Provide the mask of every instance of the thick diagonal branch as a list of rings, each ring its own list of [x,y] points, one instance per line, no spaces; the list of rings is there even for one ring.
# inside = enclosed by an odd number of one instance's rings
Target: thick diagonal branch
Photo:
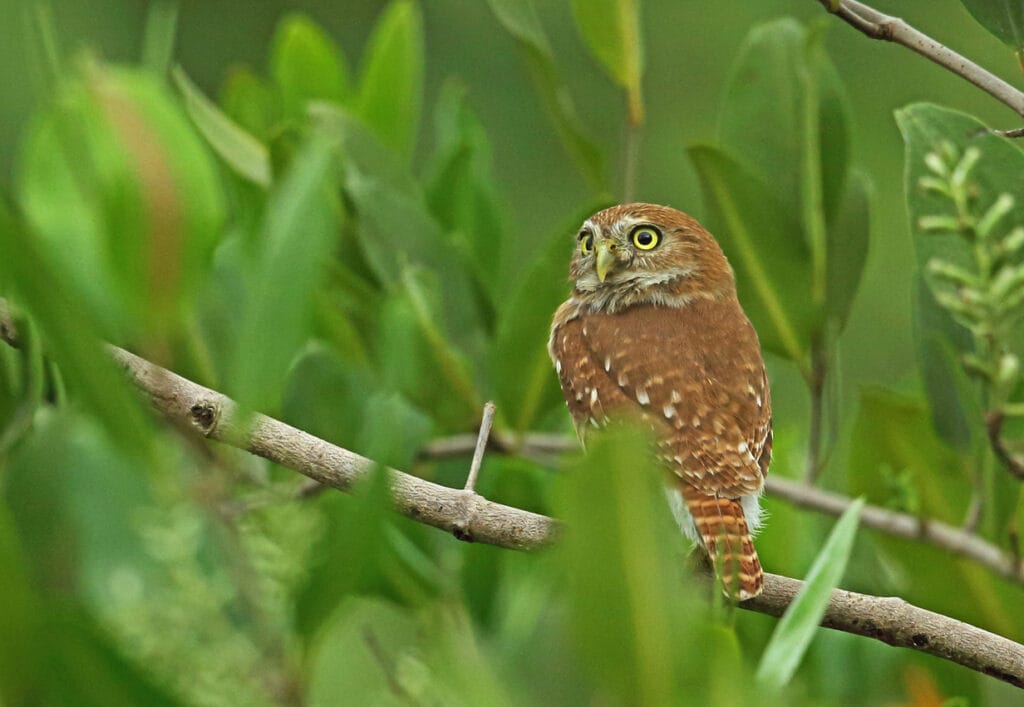
[[[372,461],[267,416],[256,414],[243,420],[236,405],[226,396],[197,384],[115,346],[108,346],[109,353],[122,365],[131,381],[148,396],[155,409],[177,423],[192,427],[205,436],[251,452],[324,484],[348,492],[375,465]],[[899,598],[884,598],[837,590],[833,593],[822,625],[935,655],[1024,688],[1024,645],[951,618],[910,605]],[[551,541],[557,532],[557,522],[546,516],[488,501],[473,492],[445,487],[390,469],[392,493],[397,511],[415,520],[448,531],[462,540],[483,542],[501,547],[524,550],[539,547]],[[740,604],[741,608],[777,616],[790,605],[802,585],[799,580],[768,574],[762,595]],[[16,346],[17,330],[4,302],[0,298],[0,338]]]
[[[871,38],[892,42],[907,47],[980,88],[1024,117],[1024,93],[977,64],[916,29],[901,19],[883,13],[856,0],[817,0],[830,12]]]

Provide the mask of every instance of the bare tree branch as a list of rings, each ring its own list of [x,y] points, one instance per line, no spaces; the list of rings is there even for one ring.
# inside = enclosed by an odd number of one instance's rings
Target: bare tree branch
[[[122,365],[130,380],[147,395],[155,409],[176,423],[192,427],[205,436],[251,452],[334,488],[350,492],[357,481],[376,466],[372,461],[262,414],[243,416],[230,398],[186,379],[115,346],[108,346],[109,353]],[[835,590],[822,625],[838,630],[870,637],[888,644],[930,653],[1024,689],[1024,645],[945,616],[910,605],[902,600]],[[482,542],[506,548],[523,550],[541,547],[555,538],[557,522],[546,516],[491,502],[472,492],[440,486],[396,470],[390,470],[392,495],[397,510],[412,519],[448,531],[461,540]],[[762,595],[738,604],[742,608],[775,616],[783,614],[803,585],[801,581],[768,573]],[[17,330],[4,301],[0,298],[0,338],[16,346]]]
[[[818,0],[827,10],[871,38],[893,42],[910,49],[963,78],[989,94],[1012,109],[1020,116],[1024,117],[1024,93],[977,64],[916,29],[901,19],[883,13],[856,0]]]

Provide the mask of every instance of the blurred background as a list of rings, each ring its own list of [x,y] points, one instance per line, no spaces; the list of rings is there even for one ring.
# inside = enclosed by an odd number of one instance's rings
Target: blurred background
[[[36,430],[1,448],[0,477],[25,554],[47,557],[38,585],[82,601],[90,618],[71,622],[85,635],[95,630],[115,636],[100,663],[123,685],[155,681],[154,694],[172,704],[347,704],[346,694],[390,704],[583,703],[628,702],[629,686],[604,684],[601,672],[614,670],[615,652],[586,655],[587,630],[565,630],[564,624],[585,624],[598,614],[571,617],[573,600],[559,593],[559,556],[530,556],[460,543],[402,520],[379,520],[372,490],[363,505],[334,496],[293,503],[294,475],[218,449],[214,461],[189,461],[194,476],[152,469],[141,490],[132,457],[86,419],[55,432],[53,420],[34,420]],[[922,392],[912,318],[915,260],[904,194],[904,147],[893,113],[908,104],[924,100],[967,112],[995,128],[1016,128],[1020,118],[967,83],[901,47],[871,40],[826,14],[816,0],[705,1],[646,0],[640,4],[645,60],[643,81],[646,115],[637,164],[636,199],[671,205],[704,220],[709,214],[687,147],[716,141],[730,68],[751,28],[783,16],[826,28],[824,45],[849,95],[852,163],[872,182],[870,244],[858,295],[836,348],[834,443],[822,484],[850,493],[862,493],[878,469],[853,479],[859,441],[887,438],[888,449],[929,441],[918,466],[948,476],[940,490],[948,504],[920,504],[956,523],[966,500],[966,480],[948,481],[962,461],[931,432],[886,433],[920,424]],[[493,192],[507,243],[526,269],[564,243],[565,269],[582,208],[618,201],[622,194],[626,108],[622,94],[588,52],[567,2],[544,0],[535,7],[584,130],[607,158],[610,191],[595,190],[567,153],[537,91],[520,48],[484,1],[431,0],[414,4],[424,21],[423,112],[411,150],[411,174],[429,183],[444,145],[432,116],[455,78],[489,142]],[[386,368],[379,390],[332,367],[352,353],[323,332],[338,323],[311,326],[280,394],[253,394],[248,401],[305,429],[443,483],[459,486],[466,461],[424,462],[417,450],[431,436],[472,431],[472,418],[429,407],[432,390],[409,391],[398,369],[417,310],[390,298],[381,307],[381,331],[352,314],[353,330],[368,331],[370,368]],[[327,31],[356,77],[374,28],[389,2],[250,2],[185,0],[179,8],[173,59],[204,94],[228,106],[231,80],[246,71],[267,77],[270,48],[282,17],[301,12]],[[1005,686],[946,663],[852,636],[821,631],[783,704],[966,704],[1010,704]],[[1018,587],[935,550],[866,533],[860,536],[843,587],[896,595],[1019,640],[1024,636]],[[30,120],[49,100],[39,60],[38,8],[26,0],[0,0],[0,129],[0,193],[15,203]],[[706,618],[672,604],[673,621],[706,648],[676,675],[708,703],[735,704],[776,620],[742,611]],[[47,6],[59,51],[66,57],[88,54],[111,64],[138,64],[150,6],[143,1],[54,1]],[[958,0],[875,0],[874,6],[908,21],[1016,85],[1022,76],[1013,54],[975,22]],[[488,460],[481,490],[503,502],[579,518],[586,498],[579,489],[560,490],[541,466],[515,458]],[[768,499],[769,521],[758,546],[769,571],[802,577],[834,521]],[[769,355],[776,414],[776,475],[802,474],[808,410],[808,390],[795,364]],[[203,367],[201,354],[156,356],[164,363],[211,386],[231,390],[218,342],[223,307],[203,300],[213,314],[200,322],[213,364]],[[87,551],[73,561],[53,549],[62,542],[39,516],[50,512],[63,519],[58,527],[87,536]],[[370,311],[377,287],[361,290],[339,275],[345,312]],[[57,510],[43,496],[73,466],[84,484]],[[367,432],[360,420],[377,415],[409,423],[401,441]],[[64,652],[47,667],[77,665],[68,681],[89,680],[91,653]],[[536,429],[569,431],[560,404],[533,415]],[[121,488],[119,528],[107,528],[102,486]],[[228,187],[229,225],[245,221],[232,211],[256,202],[244,188]],[[136,576],[137,564],[148,566],[165,583],[159,591]],[[95,693],[129,704],[149,688]],[[347,532],[372,550],[354,551],[336,539]],[[494,294],[491,313],[501,320],[507,288]],[[469,342],[470,380],[485,379]],[[884,413],[863,417],[864,390]],[[188,445],[163,441],[176,456],[193,459]],[[545,402],[558,394],[553,370],[544,384]],[[886,504],[903,491],[885,487],[873,500]],[[46,484],[35,487],[32,469],[48,469]],[[876,477],[899,485],[899,467]],[[437,675],[454,662],[463,664],[455,677]],[[337,611],[339,596],[364,598]],[[399,352],[383,363],[373,357],[381,351]],[[122,547],[120,532],[142,538]],[[216,257],[230,259],[226,236]],[[592,553],[591,547],[574,544],[569,552]],[[338,567],[360,567],[354,580]],[[253,513],[221,512],[249,504]],[[664,644],[694,646],[683,636]],[[906,418],[884,418],[898,408]]]

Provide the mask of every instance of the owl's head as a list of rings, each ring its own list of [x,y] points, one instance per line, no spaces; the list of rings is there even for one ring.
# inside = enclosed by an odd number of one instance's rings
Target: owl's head
[[[608,208],[593,215],[583,223],[576,237],[576,247],[570,270],[570,280],[575,282],[574,297],[596,310],[614,311],[636,304],[646,303],[669,306],[682,306],[697,297],[718,298],[736,294],[733,273],[717,242],[695,219],[670,207],[641,203],[633,203]]]

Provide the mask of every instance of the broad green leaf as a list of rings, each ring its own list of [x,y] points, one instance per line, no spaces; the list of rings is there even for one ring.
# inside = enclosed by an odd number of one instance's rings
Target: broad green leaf
[[[68,81],[58,102],[35,121],[21,155],[17,181],[21,205],[40,240],[40,252],[59,273],[60,278],[104,326],[100,333],[118,339],[166,336],[180,315],[187,311],[206,274],[223,217],[223,196],[213,162],[163,82],[147,72],[89,65],[82,78]]]
[[[608,190],[606,159],[599,146],[586,132],[574,105],[568,89],[561,77],[549,42],[538,17],[532,0],[488,0],[489,6],[499,21],[518,43],[530,69],[533,80],[566,150],[578,165],[583,177],[592,190],[600,193]]]
[[[316,134],[300,150],[290,168],[270,197],[263,220],[258,252],[247,284],[250,292],[235,356],[234,394],[243,406],[259,409],[276,408],[288,365],[307,336],[314,291],[324,278],[324,263],[331,257],[341,210],[335,192],[336,142]]]
[[[193,122],[216,153],[239,175],[264,188],[269,187],[272,177],[269,155],[266,147],[227,116],[195,86],[180,67],[175,67],[172,73],[174,81],[184,98],[186,109]]]
[[[835,217],[827,230],[826,295],[825,304],[827,313],[841,329],[845,323],[854,301],[866,262],[869,244],[871,187],[867,177],[861,172],[853,170],[848,178],[844,197]]]
[[[422,15],[418,5],[409,0],[394,0],[381,16],[369,40],[363,65],[355,111],[364,122],[373,129],[384,143],[405,157],[410,158],[418,134],[423,91],[424,48]]]
[[[576,24],[589,49],[615,83],[626,90],[631,120],[635,126],[643,120],[642,78],[644,67],[644,50],[639,17],[639,0],[572,0],[571,4]]]
[[[961,0],[962,4],[978,22],[1001,41],[1015,51],[1021,51],[1024,47],[1024,5],[1018,0]]]
[[[769,183],[776,198],[795,214],[804,212],[803,201],[810,196],[804,183],[810,169],[819,176],[825,221],[831,224],[842,201],[849,147],[848,104],[838,74],[821,47],[822,33],[808,30],[793,19],[780,19],[755,27],[747,36],[732,67],[721,114],[718,133],[721,144],[731,155],[742,156],[745,165]],[[819,164],[808,164],[808,141],[813,135]]]
[[[664,478],[652,464],[649,443],[638,429],[612,430],[593,439],[587,456],[567,468],[558,517],[565,519],[567,530],[557,547],[567,576],[567,599],[571,634],[581,659],[595,683],[622,703],[659,705],[677,703],[679,672],[687,652],[682,645],[688,629],[679,623],[697,600],[678,579],[673,548],[681,549],[682,537],[669,519],[662,486]]]
[[[291,14],[282,19],[277,28],[272,44],[269,62],[270,74],[278,88],[286,117],[301,122],[305,115],[307,103],[313,100],[324,100],[339,104],[347,101],[352,91],[349,71],[343,54],[325,30],[309,17],[302,14]]]
[[[842,579],[857,533],[860,512],[864,504],[863,497],[852,502],[837,522],[807,575],[804,586],[782,616],[762,656],[755,678],[760,684],[772,689],[779,689],[790,681],[818,629],[832,593]]]
[[[492,303],[497,297],[504,251],[514,248],[519,239],[513,239],[502,205],[492,167],[490,142],[479,120],[466,103],[464,86],[449,81],[442,89],[435,111],[436,151],[427,169],[426,194],[429,208],[472,270],[479,288],[487,293]]]
[[[172,0],[159,0],[150,5],[147,13],[145,29],[143,40],[142,63],[156,75],[162,77],[166,76],[173,57],[178,17],[178,4]]]
[[[737,287],[740,299],[757,330],[764,347],[802,366],[806,364],[806,351],[817,316],[808,294],[810,287],[810,254],[800,234],[800,228],[763,180],[752,174],[728,155],[713,147],[693,146],[687,150],[697,170],[705,200],[710,213],[709,224],[736,272]]]

